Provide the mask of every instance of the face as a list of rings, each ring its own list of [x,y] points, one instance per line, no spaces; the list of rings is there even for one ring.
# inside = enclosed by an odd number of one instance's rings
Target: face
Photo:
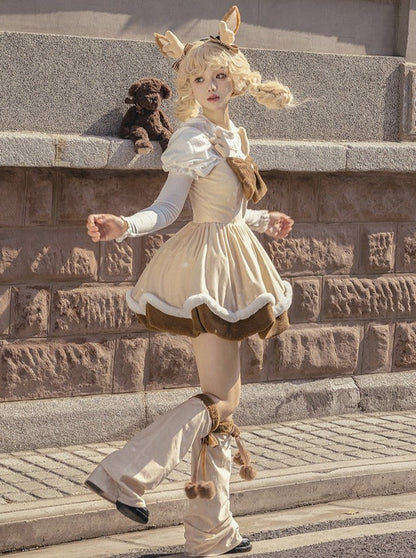
[[[227,68],[217,68],[207,67],[205,71],[200,75],[191,77],[191,87],[195,99],[202,107],[204,114],[208,115],[212,113],[223,112],[227,109],[229,101],[233,92],[233,86],[232,81],[228,74]]]

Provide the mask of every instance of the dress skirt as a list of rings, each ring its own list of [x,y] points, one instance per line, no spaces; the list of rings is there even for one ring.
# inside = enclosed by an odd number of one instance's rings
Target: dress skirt
[[[146,268],[134,288],[128,290],[127,299],[129,307],[138,314],[138,320],[150,330],[170,332],[195,337],[204,332],[213,333],[225,339],[239,340],[257,333],[263,339],[279,334],[289,327],[286,309],[290,306],[292,295],[291,285],[286,281],[282,280],[264,249],[254,234],[242,219],[230,223],[192,222],[186,225],[160,248]]]

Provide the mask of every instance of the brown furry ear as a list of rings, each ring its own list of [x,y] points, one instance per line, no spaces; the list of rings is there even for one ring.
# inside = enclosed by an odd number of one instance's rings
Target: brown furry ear
[[[172,92],[169,86],[166,84],[162,82],[160,91],[161,91],[162,96],[164,99],[168,99],[171,96]]]
[[[130,87],[128,93],[128,94],[130,97],[134,97],[134,96],[137,92],[139,88],[139,86],[138,82],[134,82]]]

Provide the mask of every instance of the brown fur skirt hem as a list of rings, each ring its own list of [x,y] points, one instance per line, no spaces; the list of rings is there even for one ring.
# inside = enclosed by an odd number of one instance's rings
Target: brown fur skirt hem
[[[233,340],[240,340],[258,333],[261,339],[267,339],[280,334],[290,326],[286,310],[278,317],[274,316],[271,304],[267,304],[247,319],[240,320],[234,323],[226,321],[212,312],[206,304],[201,304],[193,309],[191,318],[181,318],[166,314],[148,303],[146,307],[146,315],[138,314],[138,321],[151,331],[161,331],[193,337],[197,337],[202,333],[212,333],[224,339]]]

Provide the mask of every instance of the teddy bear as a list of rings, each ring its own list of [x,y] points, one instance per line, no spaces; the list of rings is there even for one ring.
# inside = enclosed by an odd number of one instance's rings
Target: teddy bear
[[[147,154],[153,151],[151,140],[158,141],[163,151],[166,149],[173,130],[165,113],[159,108],[163,100],[171,97],[171,90],[167,84],[157,78],[151,77],[137,80],[131,85],[124,103],[134,105],[128,109],[120,125],[119,136],[124,139],[131,139],[134,143],[134,149],[137,154]]]

